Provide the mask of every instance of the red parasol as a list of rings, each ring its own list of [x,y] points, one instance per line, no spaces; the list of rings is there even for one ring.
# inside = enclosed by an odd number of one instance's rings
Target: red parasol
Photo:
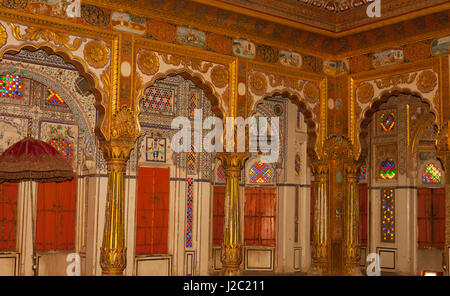
[[[0,155],[0,182],[16,182],[25,181],[48,182],[59,182],[73,179],[73,169],[71,165],[60,152],[47,143],[28,136],[27,137],[11,146]]]
[[[31,195],[32,208],[33,238],[33,263],[34,274],[37,275],[37,259],[35,245],[35,233],[36,229],[35,225],[36,217],[36,201],[33,195],[31,181],[40,182],[58,182],[67,181],[73,179],[73,169],[70,163],[66,160],[64,156],[48,143],[32,138],[29,129],[27,137],[11,146],[0,155],[0,182],[16,182],[27,181]]]

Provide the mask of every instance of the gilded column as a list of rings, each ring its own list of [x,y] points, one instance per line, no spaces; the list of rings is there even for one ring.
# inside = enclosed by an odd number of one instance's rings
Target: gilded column
[[[329,209],[328,192],[328,183],[329,168],[328,163],[322,160],[319,160],[312,163],[311,167],[316,181],[315,183],[314,210],[314,225],[313,229],[312,256],[312,264],[309,272],[310,274],[321,275],[328,273],[328,249],[329,245],[328,236],[328,213]]]
[[[105,212],[105,220],[102,247],[101,248],[100,263],[103,275],[108,275],[121,276],[126,266],[126,258],[124,208],[124,176],[127,162],[131,152],[134,147],[135,141],[139,133],[136,117],[129,107],[123,106],[112,116],[111,131],[111,136],[109,141],[100,141],[100,149],[102,150],[108,169],[108,179],[107,198]]]
[[[221,259],[223,267],[223,275],[231,276],[240,274],[240,267],[242,260],[241,220],[240,201],[239,188],[240,174],[245,162],[249,155],[245,153],[226,153],[218,153],[218,157],[222,162],[226,175],[226,193],[225,200],[224,233],[222,247],[222,254]]]
[[[350,161],[345,164],[346,181],[345,210],[345,218],[344,225],[345,229],[344,234],[344,272],[348,275],[362,275],[359,266],[359,260],[360,256],[359,251],[359,208],[358,183],[358,174],[360,166],[356,161]]]

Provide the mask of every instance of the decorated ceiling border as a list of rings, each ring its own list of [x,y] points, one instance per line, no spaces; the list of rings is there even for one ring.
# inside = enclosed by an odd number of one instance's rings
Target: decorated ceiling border
[[[259,63],[248,63],[246,70],[246,82],[247,98],[246,115],[251,116],[256,110],[257,105],[264,99],[277,95],[287,96],[291,101],[294,97],[298,99],[298,103],[303,103],[312,116],[311,120],[314,122],[314,131],[318,138],[314,144],[314,150],[319,158],[322,154],[322,149],[325,139],[327,131],[327,107],[327,77],[324,75],[319,75],[297,70],[284,71],[275,67]]]
[[[31,16],[20,11],[14,11],[4,9],[0,11],[0,56],[9,51],[18,52],[23,48],[33,50],[43,49],[50,53],[58,54],[63,57],[65,61],[73,63],[84,77],[88,80],[92,91],[96,98],[96,106],[98,113],[96,132],[101,138],[109,138],[109,128],[112,116],[118,107],[118,86],[111,81],[117,81],[118,73],[119,40],[120,36],[118,33],[95,30],[81,25],[69,24],[58,19],[49,20],[40,16]]]
[[[364,73],[349,75],[349,96],[350,100],[349,107],[349,118],[348,125],[349,131],[349,136],[354,146],[355,152],[355,156],[359,157],[361,150],[361,145],[359,137],[361,123],[365,118],[365,114],[374,104],[382,98],[400,92],[405,92],[419,96],[430,105],[431,110],[435,116],[434,120],[438,126],[442,126],[444,118],[443,102],[448,99],[448,95],[443,90],[444,80],[448,80],[448,71],[441,71],[443,62],[442,58],[432,58],[411,64],[391,66]]]

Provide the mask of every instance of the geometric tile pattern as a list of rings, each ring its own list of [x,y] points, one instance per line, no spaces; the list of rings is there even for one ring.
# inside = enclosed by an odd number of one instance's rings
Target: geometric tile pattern
[[[49,88],[47,88],[47,96],[45,100],[45,104],[48,105],[54,105],[61,106],[65,106],[66,104],[62,99],[56,92]]]
[[[164,114],[168,114],[170,115],[174,113],[174,97],[175,93],[173,89],[153,86],[148,88],[144,92],[144,97],[142,100],[142,106],[143,112],[150,112]]]
[[[187,178],[187,196],[186,217],[186,245],[187,249],[192,247],[193,221],[193,178]]]
[[[392,158],[389,158],[384,161],[381,162],[380,167],[380,176],[381,178],[386,180],[395,178],[396,174],[395,164]]]
[[[362,165],[360,169],[359,180],[365,180],[367,172],[367,167],[366,165]]]
[[[383,189],[381,199],[381,225],[382,241],[387,242],[394,242],[395,234],[395,208],[394,189]]]
[[[300,175],[300,157],[298,153],[295,156],[295,173],[297,176]]]
[[[425,169],[422,174],[422,177],[423,183],[433,184],[437,184],[441,183],[441,178],[442,174],[439,168],[437,168],[434,164],[430,163],[431,164],[426,165]]]
[[[380,120],[380,124],[382,128],[385,132],[389,132],[394,127],[395,123],[395,118],[394,113],[385,113],[381,115]]]
[[[262,184],[267,183],[271,183],[272,178],[273,176],[273,172],[272,168],[268,165],[259,161],[254,163],[251,167],[249,171],[249,179],[250,183]]]
[[[186,157],[187,157],[187,163],[186,165],[189,172],[195,172],[196,166],[197,157],[197,153],[196,153],[192,151],[188,153]]]
[[[0,96],[3,97],[13,98],[17,98],[21,99],[22,97],[23,84],[22,83],[22,77],[19,75],[7,74],[3,74],[5,75],[0,75]]]
[[[50,140],[49,139],[49,144],[62,154],[69,162],[72,160],[72,153],[71,142],[66,139],[60,138],[54,138]]]
[[[197,94],[196,92],[192,92],[189,102],[189,107],[188,105],[189,111],[189,116],[192,117],[194,116],[194,113],[197,106]]]
[[[226,181],[225,169],[224,169],[223,165],[219,165],[219,167],[217,169],[217,180],[221,182]]]

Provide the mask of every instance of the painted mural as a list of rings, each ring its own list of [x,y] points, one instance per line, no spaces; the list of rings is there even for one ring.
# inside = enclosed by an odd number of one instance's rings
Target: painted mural
[[[241,57],[253,59],[254,58],[256,53],[256,49],[255,45],[251,42],[244,40],[240,39],[237,39],[233,40],[233,54]]]
[[[118,12],[114,12],[111,17],[111,23],[113,27],[117,30],[142,35],[146,32],[146,19],[141,17],[136,16],[129,14]]]
[[[147,137],[146,138],[146,161],[153,162],[166,162],[166,151],[167,145],[166,140],[165,138]]]
[[[281,50],[279,60],[282,65],[286,66],[297,67],[301,67],[302,65],[302,58],[300,54],[293,52],[285,50]]]
[[[178,43],[184,45],[188,45],[202,48],[205,46],[206,42],[206,36],[204,32],[197,30],[185,27],[178,27],[176,32],[177,36],[176,39]]]
[[[350,71],[349,70],[349,66],[347,61],[335,61],[325,60],[323,64],[323,72],[329,75],[336,75]]]
[[[450,36],[448,36],[443,38],[437,39],[432,42],[432,46],[431,50],[433,55],[438,55],[445,54],[450,52]]]
[[[390,49],[382,52],[376,53],[373,55],[372,60],[373,66],[376,68],[390,65],[397,64],[403,62],[404,57],[403,52],[403,50],[398,50]]]

